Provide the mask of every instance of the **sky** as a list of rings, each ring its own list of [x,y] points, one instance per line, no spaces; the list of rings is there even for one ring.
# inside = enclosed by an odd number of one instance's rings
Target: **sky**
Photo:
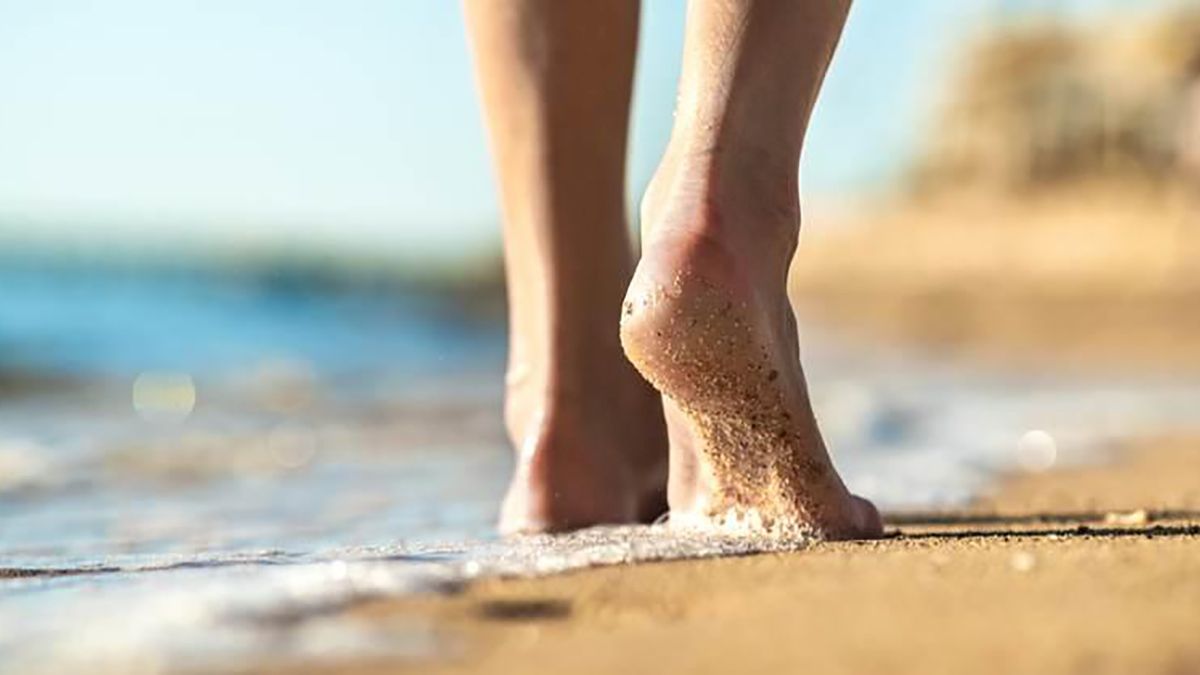
[[[414,254],[451,254],[495,244],[498,210],[459,3],[452,0],[0,0],[0,226],[33,237],[66,237],[100,247],[115,241],[173,241],[216,245],[317,243]],[[806,198],[833,200],[886,185],[916,148],[929,102],[959,40],[983,19],[1032,5],[1018,0],[858,0],[813,119],[801,175]],[[669,134],[682,45],[684,3],[680,0],[645,0],[629,159],[631,203],[647,182]],[[1063,11],[1113,5],[1112,0],[1061,0],[1053,5]]]

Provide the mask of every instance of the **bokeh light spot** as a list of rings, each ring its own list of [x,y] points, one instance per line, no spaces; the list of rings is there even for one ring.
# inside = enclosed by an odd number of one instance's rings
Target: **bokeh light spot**
[[[267,448],[278,466],[285,469],[297,469],[310,463],[317,453],[319,442],[317,435],[314,431],[306,427],[294,424],[282,424],[271,430],[267,440]]]
[[[196,401],[196,388],[192,377],[185,373],[157,372],[143,372],[136,377],[132,389],[132,406],[146,420],[160,422],[180,422],[188,418],[194,409]]]
[[[1053,437],[1044,430],[1030,430],[1023,435],[1017,445],[1017,462],[1024,470],[1032,472],[1040,472],[1045,471],[1053,467],[1057,459],[1057,445]]]

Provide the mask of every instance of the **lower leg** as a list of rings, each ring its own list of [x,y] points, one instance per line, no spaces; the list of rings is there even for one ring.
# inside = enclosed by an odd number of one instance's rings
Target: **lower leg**
[[[633,267],[624,204],[625,152],[638,12],[637,3],[582,0],[467,0],[466,5],[489,132],[500,181],[510,325],[510,345],[505,418],[517,455],[517,469],[502,509],[501,528],[506,531],[556,530],[607,522],[623,522],[656,517],[665,507],[666,442],[659,400],[622,355],[614,321]]]
[[[780,531],[806,529],[833,538],[875,536],[881,528],[873,506],[849,494],[830,461],[813,415],[799,361],[797,330],[786,291],[787,273],[799,236],[798,164],[808,118],[849,7],[845,0],[693,0],[689,7],[685,59],[676,124],[670,145],[643,203],[643,257],[630,288],[623,314],[622,337],[627,355],[664,396],[671,441],[671,520],[714,523],[732,519]]]

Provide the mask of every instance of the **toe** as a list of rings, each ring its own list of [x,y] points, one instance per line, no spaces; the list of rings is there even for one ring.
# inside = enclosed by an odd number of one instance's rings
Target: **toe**
[[[883,535],[883,528],[881,516],[872,502],[864,498],[854,495],[854,500],[858,525],[858,538],[877,538]]]

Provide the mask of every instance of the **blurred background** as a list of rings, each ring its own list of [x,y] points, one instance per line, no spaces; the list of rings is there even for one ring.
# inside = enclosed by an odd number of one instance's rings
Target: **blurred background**
[[[154,559],[162,555],[334,547],[488,536],[511,462],[499,416],[505,337],[497,206],[458,3],[436,1],[327,3],[268,0],[177,3],[0,0],[0,565]],[[891,508],[941,508],[975,499],[992,475],[1099,459],[1131,438],[1192,427],[1200,397],[1200,221],[1200,4],[1180,1],[1061,0],[972,2],[862,0],[856,4],[811,126],[802,175],[807,225],[792,281],[818,413],[850,486]],[[644,2],[630,164],[630,213],[669,135],[682,42],[683,2]]]

